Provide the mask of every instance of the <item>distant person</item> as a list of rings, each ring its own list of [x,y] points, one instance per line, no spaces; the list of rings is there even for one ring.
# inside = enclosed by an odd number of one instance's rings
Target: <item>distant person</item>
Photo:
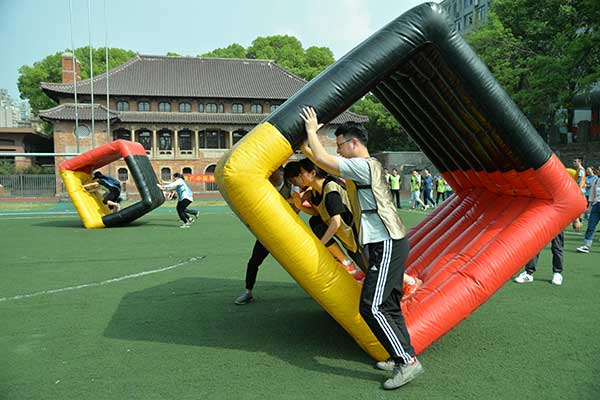
[[[385,179],[389,186],[390,185],[391,185],[390,179],[391,175],[389,172],[388,168],[384,168],[384,175]]]
[[[435,183],[436,189],[436,194],[435,205],[437,206],[441,198],[442,202],[446,199],[446,186],[447,182],[445,180],[442,176],[437,176]]]
[[[421,177],[416,169],[411,172],[410,184],[411,196],[411,209],[415,209],[417,206],[419,203],[424,210],[426,208],[423,202],[420,197],[421,189]]]
[[[585,170],[582,163],[582,159],[580,158],[576,158],[573,160],[573,164],[575,168],[576,172],[576,181],[582,192],[585,196],[586,175]]]
[[[594,167],[588,167],[586,170],[585,196],[588,201],[588,208],[590,204],[589,197],[591,188],[594,182],[598,179],[597,172]],[[589,208],[584,214],[584,218],[586,221],[589,217]]]
[[[584,245],[577,248],[577,252],[589,253],[591,249],[594,234],[600,220],[600,179],[596,179],[591,186],[588,201],[588,207],[589,215],[587,227],[584,239]]]
[[[553,256],[552,261],[552,266],[553,276],[551,283],[558,286],[562,285],[563,281],[562,272],[563,274],[564,254],[564,233],[562,230],[551,242],[551,251]],[[539,253],[525,265],[525,270],[520,275],[515,278],[515,282],[520,283],[528,283],[533,282],[533,274],[536,270],[536,266],[539,259]]]
[[[103,198],[103,204],[106,204],[113,213],[120,211],[120,204],[121,200],[120,196],[121,192],[121,183],[116,179],[107,175],[102,174],[100,171],[95,171],[93,175],[94,182],[84,185],[82,187],[91,192],[97,192],[103,188],[104,188],[106,192]]]
[[[428,169],[424,169],[422,178],[423,194],[423,201],[425,205],[425,209],[429,208],[430,203],[432,208],[435,208],[435,203],[432,197],[433,185],[433,177]]]
[[[398,171],[396,168],[392,168],[392,173],[389,177],[389,182],[392,195],[395,201],[396,207],[401,210],[400,186],[401,188],[401,177],[398,173]]]
[[[193,202],[193,193],[190,187],[180,173],[174,173],[173,176],[176,179],[172,182],[161,185],[159,183],[158,187],[166,191],[170,191],[175,190],[178,196],[177,211],[179,217],[182,222],[181,228],[189,228],[198,216],[199,212],[196,210],[186,208]]]

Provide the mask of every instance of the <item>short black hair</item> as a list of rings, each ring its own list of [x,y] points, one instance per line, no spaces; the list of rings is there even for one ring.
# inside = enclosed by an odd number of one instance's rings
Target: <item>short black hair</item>
[[[366,146],[368,142],[368,132],[362,124],[350,121],[341,125],[337,128],[335,132],[335,136],[343,136],[347,140],[354,138],[359,139],[362,144]]]
[[[179,172],[175,172],[173,175],[174,178],[179,178],[183,176],[179,173]]]
[[[100,178],[104,175],[99,171],[96,171],[93,173],[93,177],[96,178]]]
[[[306,158],[302,160],[301,160],[299,164],[301,164],[298,166],[308,172],[312,172],[314,171],[316,172],[316,176],[320,178],[325,178],[328,176],[327,172],[326,172],[313,163],[310,159]]]
[[[284,170],[284,178],[286,181],[299,176],[300,174],[300,162],[298,161],[290,161],[285,165]]]

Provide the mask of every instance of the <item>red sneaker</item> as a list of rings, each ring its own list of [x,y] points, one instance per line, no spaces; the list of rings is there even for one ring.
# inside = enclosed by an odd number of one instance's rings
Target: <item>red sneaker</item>
[[[413,295],[423,283],[423,281],[416,277],[412,277],[415,281],[415,283],[413,284],[409,284],[405,282],[403,284],[403,294],[402,299],[406,299]]]

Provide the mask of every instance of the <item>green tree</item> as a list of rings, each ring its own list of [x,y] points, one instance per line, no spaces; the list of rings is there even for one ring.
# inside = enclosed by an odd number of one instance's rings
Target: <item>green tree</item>
[[[293,36],[285,35],[272,35],[274,36],[260,37],[256,38],[248,48],[244,49],[240,44],[234,43],[224,48],[219,48],[207,53],[201,55],[201,57],[263,59],[274,60],[277,64],[295,74],[307,80],[311,79],[335,61],[332,53],[329,48],[312,46],[305,50],[299,40]]]
[[[387,151],[413,151],[419,149],[408,135],[400,126],[398,122],[387,110],[376,97],[369,95],[354,104],[352,108],[353,112],[370,117],[369,120],[365,125],[369,133],[369,138],[368,147],[370,152]]]
[[[218,48],[210,52],[200,55],[200,57],[217,58],[239,58],[243,59],[246,58],[246,51],[244,47],[237,43],[234,43],[224,48]]]
[[[46,109],[55,106],[55,102],[44,94],[40,87],[41,82],[62,82],[62,56],[63,52],[58,52],[44,58],[40,61],[35,62],[32,66],[24,65],[19,70],[18,88],[22,99],[28,99],[34,116],[38,114],[40,110]],[[109,69],[115,68],[130,59],[134,57],[137,53],[133,51],[114,48],[109,48]],[[75,56],[80,62],[80,72],[82,80],[90,77],[89,47],[83,47],[75,50]],[[92,59],[94,76],[104,73],[106,69],[104,48],[96,48],[92,50]]]
[[[591,84],[600,79],[600,13],[596,0],[565,1],[561,0],[494,0],[490,10],[488,23],[479,30],[466,35],[466,39],[537,128],[547,127],[555,124],[560,109],[571,109],[571,101],[575,94],[588,90]],[[572,122],[570,113],[568,124]]]

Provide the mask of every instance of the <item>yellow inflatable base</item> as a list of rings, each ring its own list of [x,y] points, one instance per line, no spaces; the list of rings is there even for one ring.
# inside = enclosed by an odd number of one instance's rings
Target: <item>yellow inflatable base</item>
[[[111,213],[110,209],[102,202],[102,196],[96,192],[90,192],[83,188],[83,185],[94,182],[91,175],[84,172],[80,172],[67,170],[61,170],[60,174],[65,186],[66,190],[78,213],[85,227],[89,229],[96,228],[104,228],[102,217]]]

